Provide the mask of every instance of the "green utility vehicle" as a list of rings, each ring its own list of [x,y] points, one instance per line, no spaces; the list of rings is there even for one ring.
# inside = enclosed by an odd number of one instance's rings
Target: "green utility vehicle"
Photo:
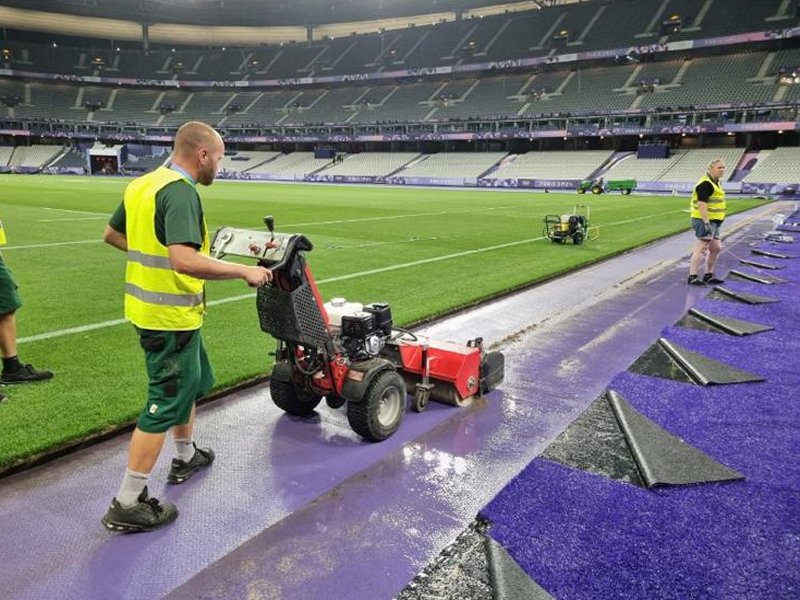
[[[623,194],[628,195],[636,188],[637,181],[632,179],[616,180],[610,180],[606,182],[602,178],[595,180],[583,180],[576,191],[580,194],[584,194],[589,191],[594,194],[601,194],[607,192],[618,191]]]

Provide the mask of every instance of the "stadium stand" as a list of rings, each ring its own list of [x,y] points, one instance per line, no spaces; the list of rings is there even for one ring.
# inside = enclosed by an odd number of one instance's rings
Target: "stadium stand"
[[[46,165],[56,157],[62,150],[62,146],[39,145],[34,146],[17,146],[14,150],[7,164],[12,167],[21,167],[40,168]]]
[[[743,148],[710,148],[706,149],[680,149],[674,150],[669,158],[663,159],[638,159],[635,154],[625,157],[610,168],[606,175],[606,179],[636,179],[640,181],[663,181],[667,182],[694,181],[700,177],[706,170],[708,163],[717,158],[721,158],[725,162],[727,167],[724,181],[728,181],[732,175],[744,152]]]
[[[711,148],[707,149],[692,149],[685,153],[681,159],[676,162],[661,176],[660,180],[669,182],[690,181],[698,179],[707,169],[707,165],[712,161],[718,158],[722,159],[726,165],[726,172],[723,181],[729,181],[735,170],[744,152],[744,148]]]
[[[369,88],[357,86],[358,87],[345,87],[328,90],[324,90],[313,104],[306,108],[301,109],[296,116],[305,123],[345,123],[352,117],[356,109],[353,105],[367,92]]]
[[[276,151],[232,151],[226,153],[220,163],[219,167],[221,172],[240,173],[245,172],[269,160],[282,154]]]
[[[380,86],[372,88],[362,100],[362,105],[359,111],[351,121],[359,123],[392,121],[403,122],[424,120],[426,115],[434,109],[428,104],[421,103],[431,100],[441,86],[442,82],[426,82],[395,86]],[[377,97],[381,99],[376,102]]]
[[[486,177],[492,179],[516,178],[535,179],[583,179],[588,177],[599,168],[611,157],[613,153],[605,150],[597,151],[530,152],[516,156],[514,160],[504,165]]]
[[[622,158],[611,166],[605,175],[606,179],[635,179],[638,181],[657,181],[661,180],[661,176],[674,166],[689,151],[680,149],[673,150],[670,158],[660,159],[638,159],[635,153],[629,155]],[[698,177],[703,172],[699,171]]]
[[[136,174],[150,171],[164,164],[170,156],[166,153],[158,156],[145,156],[143,157],[129,156],[127,161],[122,166],[124,171]]]
[[[410,162],[420,154],[415,152],[392,152],[388,153],[365,152],[345,156],[343,161],[332,165],[321,171],[320,175],[373,176],[386,176],[390,175]]]
[[[749,82],[747,80],[756,76],[767,55],[764,51],[755,53],[736,54],[725,57],[699,57],[687,60],[684,65],[683,74],[673,79],[673,83],[679,85],[662,93],[642,96],[640,108],[651,108],[662,106],[717,104],[729,103],[733,97],[740,102],[757,102],[771,99],[775,90],[775,83]]]
[[[759,159],[754,168],[741,180],[745,182],[775,182],[796,183],[800,182],[800,148],[794,147],[780,147],[773,150],[760,153]]]
[[[14,146],[0,146],[0,166],[6,166],[9,162],[14,151]]]
[[[49,166],[55,169],[78,169],[87,167],[87,160],[85,152],[75,148],[70,148],[65,152],[56,160],[52,162]]]
[[[455,176],[465,178],[476,178],[485,173],[507,154],[503,152],[459,153],[452,152],[442,152],[432,154],[406,168],[402,169],[398,174],[405,177],[451,178]]]
[[[560,93],[547,94],[538,102],[536,107],[539,111],[548,112],[569,112],[576,113],[629,108],[635,97],[631,92],[615,92],[614,90],[622,87],[632,75],[634,68],[630,66],[587,69],[578,69],[570,73],[564,85],[560,89]]]
[[[277,153],[275,158],[267,161],[249,170],[250,173],[266,175],[270,177],[281,179],[297,179],[315,172],[322,168],[330,162],[330,159],[316,159],[313,152],[294,152],[290,154]]]

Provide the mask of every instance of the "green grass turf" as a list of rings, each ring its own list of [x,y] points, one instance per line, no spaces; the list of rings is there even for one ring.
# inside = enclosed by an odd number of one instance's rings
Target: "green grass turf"
[[[542,194],[489,191],[219,182],[201,190],[209,226],[261,227],[264,214],[275,215],[277,231],[304,232],[316,246],[307,257],[325,300],[338,295],[360,302],[389,301],[397,324],[409,324],[566,271],[688,228],[687,198],[608,195],[588,198],[570,194]],[[0,178],[0,211],[9,241],[2,254],[18,281],[24,305],[18,314],[21,360],[56,371],[53,382],[4,388],[8,400],[0,405],[0,469],[62,445],[134,420],[144,402],[145,383],[143,358],[131,325],[119,324],[41,339],[30,338],[121,319],[125,255],[99,241],[107,218],[119,202],[127,180],[72,177],[6,176]],[[259,331],[252,292],[241,280],[208,283],[209,310],[203,332],[221,388],[269,372],[274,342]],[[591,224],[599,226],[601,237],[582,246],[556,245],[542,239],[543,215],[569,213],[579,200],[591,205]],[[731,213],[757,206],[759,200],[731,200]],[[686,251],[692,240],[687,233]]]

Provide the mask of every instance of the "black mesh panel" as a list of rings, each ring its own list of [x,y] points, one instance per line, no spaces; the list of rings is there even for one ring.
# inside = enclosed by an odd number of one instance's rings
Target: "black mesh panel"
[[[272,286],[263,286],[258,289],[256,302],[260,325],[263,331],[270,334],[276,338],[308,346],[323,346],[328,339],[328,334],[324,324],[322,316],[311,289],[308,285],[304,285],[291,292],[284,291]]]

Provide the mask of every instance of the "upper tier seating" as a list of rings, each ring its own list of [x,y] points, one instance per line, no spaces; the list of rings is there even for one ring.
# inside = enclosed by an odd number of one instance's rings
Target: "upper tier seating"
[[[727,35],[740,32],[774,30],[797,25],[793,3],[786,0],[619,0],[612,2],[595,0],[548,7],[538,10],[461,20],[364,35],[315,40],[311,46],[302,42],[254,48],[229,47],[224,50],[204,48],[153,49],[146,53],[138,49],[108,50],[106,45],[88,41],[84,47],[52,46],[48,40],[37,43],[15,40],[12,32],[6,45],[13,51],[12,67],[16,69],[86,76],[91,75],[153,79],[211,80],[276,79],[360,73],[385,70],[446,66],[604,49],[633,47],[650,44]],[[657,29],[664,17],[673,14],[683,16],[683,30],[663,37]],[[105,64],[99,71],[93,63],[96,57]],[[562,31],[566,32],[563,39],[553,39]]]

